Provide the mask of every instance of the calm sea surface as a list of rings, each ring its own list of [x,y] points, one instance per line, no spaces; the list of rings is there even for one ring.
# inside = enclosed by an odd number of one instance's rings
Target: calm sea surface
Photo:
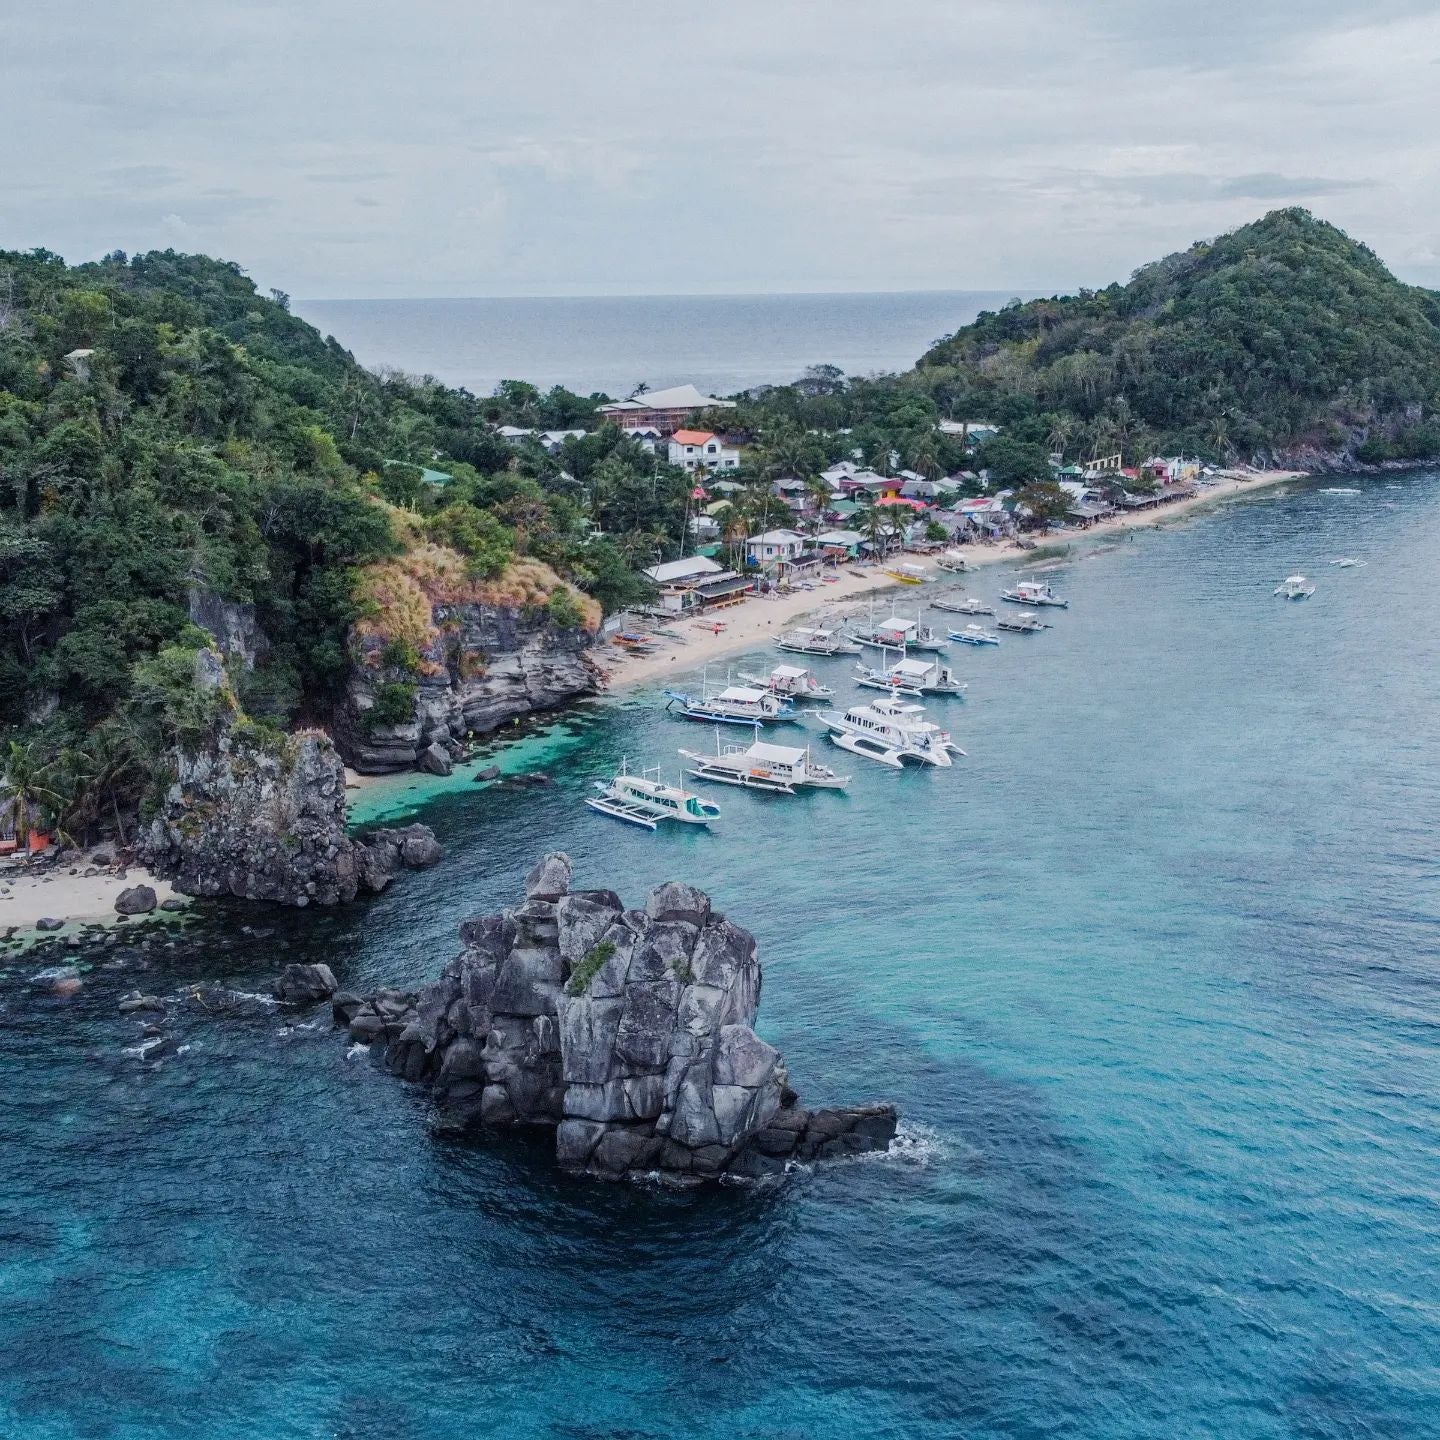
[[[851,375],[908,369],[933,341],[1010,300],[1011,292],[957,291],[798,295],[323,301],[297,301],[296,313],[337,338],[365,364],[429,374],[484,395],[502,379],[522,379],[546,387],[560,382],[581,394],[627,395],[642,381],[654,388],[690,381],[711,393],[727,394],[762,383],[787,383],[815,363],[835,364]]]
[[[0,985],[0,1433],[10,1440],[541,1437],[1084,1437],[1418,1437],[1440,1432],[1440,473],[1300,485],[1073,558],[1049,578],[1073,600],[1047,633],[951,657],[972,683],[965,701],[933,701],[970,754],[950,772],[893,772],[855,759],[851,792],[785,799],[717,791],[725,816],[711,836],[637,832],[581,808],[591,778],[711,741],[710,731],[663,716],[657,690],[585,707],[506,757],[508,768],[545,765],[557,783],[544,791],[457,784],[424,807],[448,855],[372,903],[312,916],[239,908],[143,974],[98,970],[66,1001],[12,959]],[[327,959],[347,986],[423,981],[453,952],[460,919],[511,901],[532,858],[552,846],[573,854],[579,885],[615,887],[634,901],[662,877],[693,879],[758,935],[767,972],[760,1024],[811,1101],[895,1098],[906,1116],[899,1152],[750,1187],[681,1195],[564,1180],[539,1142],[444,1143],[427,1130],[425,1096],[352,1060],[337,1034],[272,1018],[202,1020],[187,1052],[148,1070],[123,1054],[139,1027],[115,1012],[118,993],[217,977],[259,991],[285,959]],[[428,791],[411,777],[367,793],[371,814],[415,804]],[[1286,604],[1270,590],[1297,569],[1319,581],[1314,599]],[[968,583],[988,595],[1009,577],[993,571]],[[851,694],[844,660],[825,672]]]

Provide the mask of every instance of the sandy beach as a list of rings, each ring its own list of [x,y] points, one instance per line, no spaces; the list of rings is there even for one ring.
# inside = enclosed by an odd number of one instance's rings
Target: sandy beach
[[[701,666],[758,646],[812,615],[856,608],[852,603],[882,593],[892,594],[899,613],[907,614],[914,610],[921,587],[896,582],[879,564],[842,566],[835,583],[818,583],[812,588],[755,597],[697,620],[678,618],[666,625],[684,635],[683,641],[657,636],[654,650],[644,655],[611,646],[602,646],[596,657],[607,673],[611,691],[654,681],[672,672]],[[1084,530],[1066,530],[1035,539],[1042,550],[1055,545],[1083,543],[1125,531],[1152,528],[1235,497],[1302,476],[1297,471],[1266,471],[1219,481],[1189,497],[1135,513],[1109,517]],[[1004,563],[1022,563],[1036,554],[1010,541],[994,544],[973,544],[961,547],[971,570]]]
[[[155,889],[158,904],[176,895],[169,882],[154,877],[140,866],[130,866],[124,878],[105,870],[87,877],[83,872],[88,864],[82,861],[77,867],[64,866],[33,875],[18,871],[0,871],[0,933],[12,926],[22,930],[32,929],[41,918],[56,918],[71,922],[116,922],[114,902],[121,891],[143,883]],[[77,868],[82,873],[70,874],[70,868]]]

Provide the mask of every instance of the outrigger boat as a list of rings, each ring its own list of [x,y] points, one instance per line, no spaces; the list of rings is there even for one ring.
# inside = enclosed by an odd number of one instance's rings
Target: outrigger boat
[[[722,814],[718,806],[689,791],[663,782],[658,767],[633,775],[628,772],[628,763],[622,760],[620,772],[609,781],[593,781],[598,794],[585,800],[587,808],[653,831],[662,820],[671,820],[690,825],[707,826]]]
[[[691,764],[690,774],[696,778],[773,793],[794,794],[799,788],[842,789],[849,783],[849,776],[840,776],[831,768],[813,760],[809,748],[775,745],[757,739],[750,745],[731,744],[723,746],[718,728],[716,734],[716,751],[713,755],[682,749],[678,753]]]
[[[797,627],[780,635],[775,642],[778,648],[788,652],[829,658],[830,657],[860,654],[859,647],[848,640],[840,631],[828,628],[806,627]]]
[[[902,584],[917,585],[931,582],[932,578],[923,568],[914,564],[902,562],[886,568],[884,573],[891,578]]]
[[[938,557],[935,562],[938,568],[950,574],[963,574],[968,572],[969,566],[965,556],[955,551],[947,551]]]
[[[870,705],[853,705],[843,712],[816,712],[821,720],[829,726],[831,742],[851,753],[897,768],[902,768],[906,759],[942,767],[952,766],[951,754],[964,754],[939,727],[923,719],[924,707],[892,694],[889,698],[876,700]]]
[[[776,666],[767,677],[760,677],[741,672],[739,678],[747,684],[767,690],[776,695],[791,698],[820,699],[833,698],[834,690],[820,683],[808,669],[792,665],[782,664]]]
[[[1013,589],[1002,591],[1000,598],[1007,602],[1029,606],[1044,606],[1060,608],[1068,608],[1068,600],[1055,595],[1047,583],[1023,581],[1017,583]]]
[[[766,690],[749,686],[729,685],[713,694],[706,687],[699,698],[675,691],[665,691],[668,698],[667,710],[676,710],[685,718],[709,722],[752,725],[797,720],[789,701]]]
[[[879,668],[870,668],[861,663],[856,666],[858,684],[863,687],[884,690],[916,697],[926,695],[961,696],[967,686],[956,680],[952,670],[937,660],[901,657],[889,664],[882,651],[882,662]]]
[[[1286,578],[1273,592],[1275,596],[1293,600],[1307,598],[1315,593],[1317,587],[1302,575],[1295,575]]]
[[[621,631],[612,637],[612,643],[630,651],[641,653],[649,651],[653,646],[653,638],[649,635],[638,632]]]
[[[947,613],[994,616],[996,612],[994,607],[974,597],[968,597],[960,601],[931,601],[931,608]]]
[[[953,641],[974,646],[999,645],[1000,641],[998,636],[979,625],[973,623],[960,630],[948,630],[949,638]]]
[[[1034,612],[1025,611],[1013,616],[1006,616],[996,621],[996,628],[1018,633],[1036,633],[1052,627],[1040,620]]]
[[[861,645],[878,648],[937,652],[945,649],[949,643],[928,626],[922,626],[918,620],[907,621],[897,615],[877,624],[871,623],[850,631],[850,639]]]

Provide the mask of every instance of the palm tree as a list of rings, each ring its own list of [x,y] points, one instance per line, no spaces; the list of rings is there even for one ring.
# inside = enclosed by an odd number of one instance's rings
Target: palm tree
[[[4,772],[0,779],[0,797],[13,804],[17,838],[23,845],[33,829],[47,818],[57,821],[66,810],[69,800],[57,760],[43,758],[35,741],[27,745],[11,741],[4,762]]]
[[[872,555],[882,556],[886,548],[887,528],[887,518],[884,512],[885,508],[871,503],[859,518],[865,534],[872,547]]]
[[[1047,443],[1052,451],[1060,454],[1063,460],[1066,445],[1073,435],[1075,427],[1073,418],[1068,413],[1058,412],[1053,416],[1047,438]]]
[[[817,475],[806,478],[806,495],[815,508],[815,517],[818,529],[823,522],[826,511],[832,503],[833,497],[829,484]]]

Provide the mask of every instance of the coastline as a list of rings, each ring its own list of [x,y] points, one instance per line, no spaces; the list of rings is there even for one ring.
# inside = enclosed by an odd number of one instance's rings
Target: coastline
[[[87,862],[81,861],[80,873],[69,874],[70,867],[57,867],[38,874],[0,872],[0,887],[8,887],[9,893],[0,894],[0,938],[13,926],[18,933],[32,931],[41,918],[59,919],[69,924],[77,923],[114,925],[120,918],[114,908],[115,899],[123,890],[143,884],[154,888],[158,904],[178,896],[169,882],[151,875],[143,866],[130,864],[123,875],[109,870],[87,876],[82,872]],[[70,932],[67,928],[51,933],[62,941]]]
[[[924,586],[906,585],[891,578],[879,564],[843,567],[838,582],[780,595],[756,596],[716,614],[710,619],[676,620],[685,637],[683,641],[661,641],[649,655],[611,651],[598,660],[606,674],[606,691],[613,694],[758,647],[783,631],[819,614],[850,607],[849,602],[882,594],[895,597],[900,612],[905,614],[912,596],[923,605]],[[1110,516],[1081,531],[1064,531],[1038,542],[1038,550],[1025,550],[1012,541],[964,546],[963,551],[971,571],[999,564],[1049,559],[1051,546],[1090,542],[1110,535],[1158,527],[1168,521],[1289,480],[1307,478],[1307,471],[1272,470],[1226,479],[1191,496],[1130,515]],[[722,621],[725,628],[717,634],[710,625]]]

